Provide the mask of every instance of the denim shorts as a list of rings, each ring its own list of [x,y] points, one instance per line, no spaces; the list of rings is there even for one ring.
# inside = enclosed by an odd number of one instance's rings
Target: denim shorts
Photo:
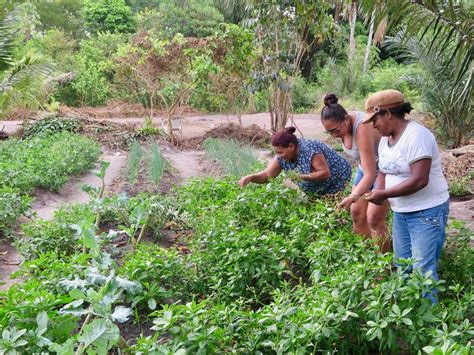
[[[353,182],[353,186],[357,186],[359,184],[362,179],[364,175],[364,173],[360,165],[358,165],[357,170],[354,177]],[[369,190],[371,190],[375,189],[376,185],[374,180],[374,183],[370,188]]]

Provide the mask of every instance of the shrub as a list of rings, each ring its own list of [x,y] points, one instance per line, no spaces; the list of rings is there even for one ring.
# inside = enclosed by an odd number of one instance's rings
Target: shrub
[[[32,198],[25,194],[21,194],[19,190],[11,187],[6,186],[2,186],[0,189],[0,237],[7,235],[10,233],[16,222],[19,217],[26,214],[29,211],[32,200]]]
[[[44,188],[56,191],[64,185],[70,175],[85,171],[93,167],[100,153],[99,145],[88,138],[70,132],[61,132],[56,134],[34,137],[26,140],[12,139],[0,143],[0,169],[2,173],[0,177],[0,184],[20,189],[24,193],[29,192],[36,188]]]

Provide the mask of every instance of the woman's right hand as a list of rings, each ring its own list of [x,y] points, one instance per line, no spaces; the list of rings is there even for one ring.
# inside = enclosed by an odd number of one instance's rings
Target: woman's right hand
[[[240,187],[242,188],[244,187],[251,182],[252,182],[252,175],[248,175],[243,177],[242,177],[239,182]]]

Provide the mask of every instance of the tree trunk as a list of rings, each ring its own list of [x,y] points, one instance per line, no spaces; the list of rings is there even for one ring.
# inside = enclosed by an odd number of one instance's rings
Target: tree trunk
[[[372,44],[373,35],[374,29],[374,20],[375,14],[376,13],[372,12],[370,21],[368,39],[366,48],[365,53],[363,68],[363,72],[366,73],[368,69],[369,65],[369,61],[370,51]]]
[[[250,92],[249,93],[249,113],[252,114],[256,112],[256,110],[254,98],[254,93]]]
[[[349,19],[350,23],[350,38],[349,49],[348,60],[352,60],[354,56],[356,51],[355,34],[355,29],[357,17],[357,2],[353,1],[351,4],[350,11]]]

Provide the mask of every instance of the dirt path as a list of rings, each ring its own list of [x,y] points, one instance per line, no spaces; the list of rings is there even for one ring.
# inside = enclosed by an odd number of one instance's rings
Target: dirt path
[[[170,147],[162,148],[162,153],[165,159],[169,162],[172,167],[171,172],[176,178],[178,183],[183,183],[190,178],[199,177],[215,176],[218,175],[217,169],[212,162],[208,161],[206,157],[206,153],[202,151],[194,150],[181,151]]]

